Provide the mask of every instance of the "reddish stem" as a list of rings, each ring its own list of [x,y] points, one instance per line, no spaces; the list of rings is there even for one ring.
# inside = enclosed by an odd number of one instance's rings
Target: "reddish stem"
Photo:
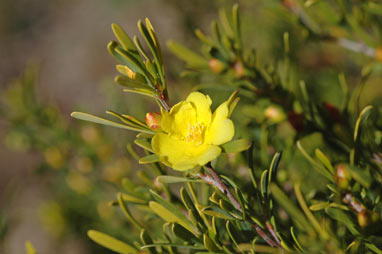
[[[200,178],[202,179],[209,184],[216,187],[217,188],[228,197],[228,198],[232,204],[238,211],[243,212],[243,211],[240,204],[232,194],[228,188],[223,182],[220,177],[215,171],[212,167],[210,163],[205,166],[207,173],[208,174],[200,174]],[[280,242],[272,227],[272,229],[271,233],[273,237],[276,237],[277,241],[277,243],[270,238],[257,224],[253,224],[252,226],[256,231],[260,237],[272,247],[280,247]]]

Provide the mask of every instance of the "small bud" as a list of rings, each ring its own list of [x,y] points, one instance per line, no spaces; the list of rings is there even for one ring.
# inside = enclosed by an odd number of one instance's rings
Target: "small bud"
[[[221,61],[215,58],[213,58],[209,60],[208,64],[212,72],[216,73],[220,73],[225,70],[226,67],[224,63]]]
[[[377,60],[377,61],[382,62],[382,46],[380,46],[376,49],[375,56]]]
[[[337,108],[333,105],[329,103],[326,103],[326,101],[323,105],[333,121],[340,122],[341,120],[341,114],[338,108]]]
[[[243,76],[244,76],[245,72],[245,69],[242,63],[243,62],[237,61],[236,61],[233,67],[233,68],[235,72],[236,77],[239,78]]]
[[[265,117],[271,122],[273,123],[277,123],[281,122],[285,119],[285,115],[281,108],[280,108],[276,106],[269,106],[264,112]]]
[[[131,69],[127,67],[129,66],[123,65],[117,65],[116,67],[119,72],[124,75],[125,75],[131,79],[135,79],[136,75],[136,73],[131,70]]]
[[[371,214],[368,210],[364,210],[358,213],[358,222],[361,227],[364,228],[370,225],[372,221]]]
[[[339,189],[343,190],[348,189],[351,178],[351,176],[349,172],[343,164],[339,164],[336,168],[335,177],[335,181]]]
[[[147,112],[145,119],[146,123],[149,127],[151,129],[155,130],[160,128],[161,116],[161,114],[157,112],[149,112],[148,114]]]
[[[297,132],[299,132],[303,131],[304,127],[304,115],[301,113],[297,113],[293,111],[289,111],[291,112],[288,112],[288,120],[289,122]]]

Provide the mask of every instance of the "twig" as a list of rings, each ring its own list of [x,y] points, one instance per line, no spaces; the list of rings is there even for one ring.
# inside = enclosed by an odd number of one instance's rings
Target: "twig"
[[[363,205],[356,201],[354,197],[353,197],[351,193],[346,193],[343,198],[344,203],[348,204],[350,208],[351,208],[357,213],[359,213],[366,209]]]
[[[339,38],[329,34],[323,33],[319,27],[309,16],[302,7],[297,4],[294,0],[283,0],[283,5],[287,8],[300,19],[301,23],[309,30],[315,34],[326,40],[330,40],[336,42],[340,46],[344,48],[354,52],[363,54],[366,56],[379,59],[380,57],[377,49],[372,48],[361,42],[352,41],[352,40],[344,38]]]
[[[205,166],[207,173],[208,174],[199,174],[200,178],[209,184],[218,188],[221,192],[225,194],[232,204],[238,211],[243,212],[243,211],[240,204],[232,194],[228,188],[223,182],[220,177],[215,171],[212,167],[210,163],[209,163]],[[257,224],[252,224],[252,226],[256,231],[260,237],[272,247],[276,247],[274,248],[280,247],[279,240],[277,243],[270,238]]]
[[[281,242],[278,237],[271,223],[267,221],[266,224],[268,230],[273,238],[279,246],[281,246]]]

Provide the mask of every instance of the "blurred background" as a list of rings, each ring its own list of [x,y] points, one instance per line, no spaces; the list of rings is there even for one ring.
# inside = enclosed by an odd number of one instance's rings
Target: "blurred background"
[[[128,133],[71,120],[69,114],[75,110],[85,110],[97,115],[103,115],[106,108],[143,116],[151,108],[156,107],[152,103],[121,92],[120,88],[113,82],[116,61],[109,54],[106,48],[107,43],[114,38],[110,25],[117,22],[130,34],[138,34],[137,21],[148,16],[154,25],[163,46],[170,81],[178,77],[176,73],[180,68],[170,62],[174,59],[165,47],[165,41],[171,38],[184,42],[196,43],[192,30],[217,16],[217,6],[231,5],[234,1],[192,1],[113,0],[109,1],[91,0],[56,1],[36,0],[5,0],[0,2],[0,88],[2,96],[0,126],[0,239],[0,253],[16,254],[25,252],[24,242],[30,240],[40,253],[105,253],[104,248],[98,248],[86,238],[86,230],[97,226],[109,233],[122,227],[124,222],[117,219],[107,227],[105,221],[113,221],[113,209],[106,204],[115,194],[114,184],[133,170],[131,159],[127,157],[126,144],[130,139]],[[187,93],[187,87],[178,86],[172,93]],[[169,85],[175,87],[174,81]],[[135,105],[134,109],[127,105]]]
[[[218,8],[231,7],[234,2],[239,2],[242,13],[243,31],[246,45],[253,47],[270,63],[283,55],[282,33],[289,30],[292,43],[291,58],[302,71],[298,73],[307,81],[311,90],[323,95],[321,101],[339,105],[337,94],[340,88],[336,86],[338,70],[346,70],[349,87],[355,87],[360,81],[361,66],[368,64],[368,57],[348,51],[330,43],[322,44],[304,41],[304,34],[296,25],[296,19],[278,1],[168,0],[71,0],[67,1],[29,0],[1,0],[0,5],[0,86],[1,93],[0,144],[0,253],[13,254],[24,253],[24,241],[30,240],[41,253],[106,253],[104,249],[96,246],[87,239],[86,230],[96,228],[104,232],[129,235],[129,228],[108,203],[113,197],[121,178],[128,176],[134,179],[138,165],[127,153],[126,144],[132,140],[132,134],[125,131],[101,127],[70,119],[70,112],[79,110],[103,116],[105,109],[112,109],[143,118],[146,112],[157,109],[150,101],[125,93],[113,82],[116,61],[110,56],[106,48],[107,43],[114,38],[110,27],[111,23],[118,23],[131,35],[138,34],[137,21],[149,16],[162,45],[172,103],[188,94],[194,81],[179,77],[184,65],[169,52],[165,45],[167,40],[172,39],[198,50],[199,44],[193,33],[196,28],[206,31],[210,30],[209,24],[218,14]],[[382,95],[381,76],[375,75],[364,87],[359,103],[361,107]],[[338,21],[335,13],[324,4],[320,13],[328,14],[316,17],[324,27]]]

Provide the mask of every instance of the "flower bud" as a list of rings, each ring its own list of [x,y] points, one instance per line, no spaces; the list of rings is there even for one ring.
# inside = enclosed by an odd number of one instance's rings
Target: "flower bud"
[[[370,225],[372,221],[371,214],[368,210],[364,210],[358,213],[358,222],[361,227],[364,228]]]
[[[271,122],[273,123],[277,123],[281,122],[285,119],[285,115],[281,108],[276,106],[269,106],[264,112],[265,117]]]
[[[340,122],[341,120],[341,114],[338,108],[336,107],[332,104],[325,102],[323,105],[333,121]]]
[[[349,172],[343,164],[339,164],[336,169],[335,176],[335,181],[339,189],[343,190],[348,189],[351,178],[351,176]]]
[[[131,79],[135,79],[136,73],[131,70],[131,69],[127,67],[129,66],[123,65],[117,65],[116,67],[119,72],[124,75],[125,75]]]
[[[224,63],[221,61],[215,58],[213,58],[209,60],[208,64],[212,72],[216,73],[220,73],[225,70],[226,67]]]
[[[245,69],[242,63],[243,62],[237,61],[236,61],[233,67],[233,68],[235,72],[236,77],[239,78],[243,76],[244,76],[245,72]]]
[[[381,46],[377,48],[375,54],[375,58],[376,56],[377,61],[382,62],[382,46]]]
[[[146,123],[149,127],[151,129],[155,130],[160,128],[161,116],[162,115],[158,112],[149,112],[148,114],[147,112],[145,119]]]
[[[303,131],[304,127],[304,114],[302,113],[297,113],[293,111],[289,111],[291,112],[288,112],[288,120],[289,122],[297,132],[299,132]]]

